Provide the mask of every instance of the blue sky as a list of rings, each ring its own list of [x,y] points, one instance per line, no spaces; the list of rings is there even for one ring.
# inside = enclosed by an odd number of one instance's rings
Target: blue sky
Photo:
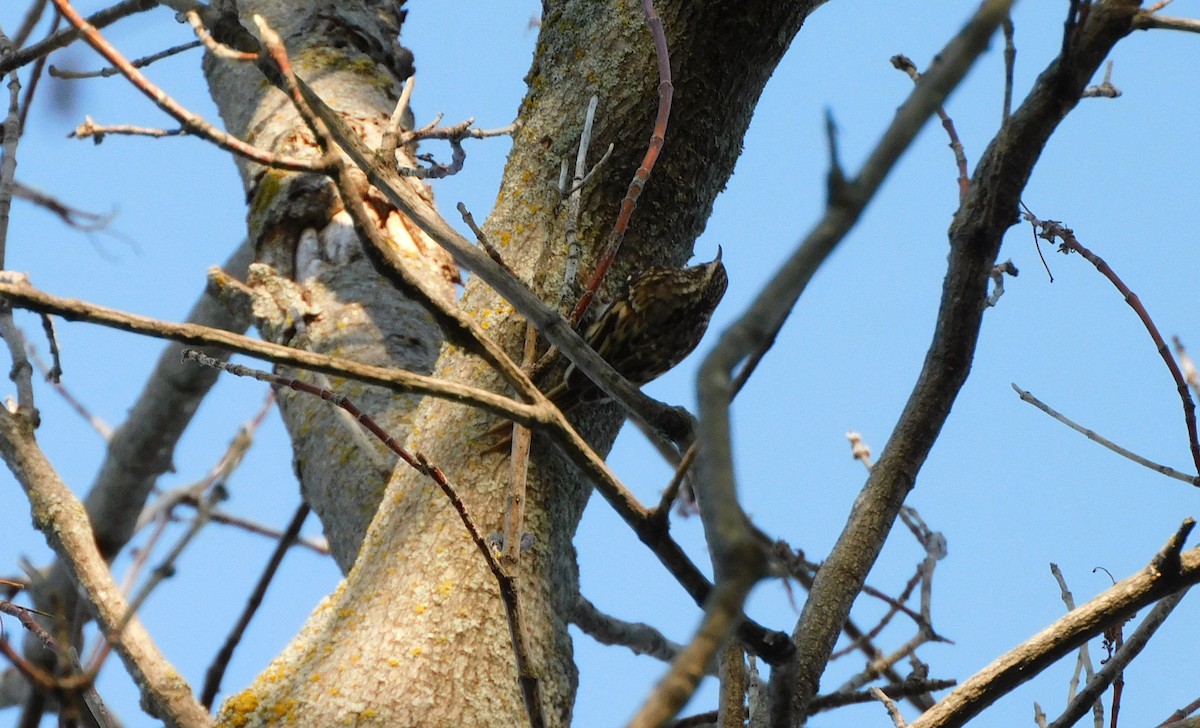
[[[1151,459],[1187,471],[1190,459],[1178,395],[1147,335],[1117,292],[1085,260],[1044,252],[1055,277],[1048,281],[1027,227],[1013,227],[1001,253],[1022,271],[986,318],[973,371],[909,501],[950,544],[934,578],[934,625],[956,644],[923,647],[933,677],[964,679],[1064,612],[1048,563],[1058,562],[1080,603],[1110,584],[1099,566],[1121,579],[1144,566],[1184,517],[1198,515],[1194,490],[1116,457],[1017,400],[1013,381],[1073,418]],[[843,436],[857,429],[878,455],[903,405],[930,341],[947,254],[946,231],[957,201],[956,174],[943,130],[929,123],[858,224],[802,297],[777,343],[735,405],[735,456],[742,500],[758,525],[819,561],[833,543],[864,477]],[[18,178],[85,209],[117,212],[112,234],[81,235],[21,201],[14,208],[7,263],[46,290],[166,319],[181,320],[203,285],[205,268],[223,261],[244,232],[241,186],[227,155],[194,139],[109,138],[100,146],[64,138],[88,114],[99,122],[170,126],[162,114],[119,79],[78,82],[60,93],[46,80],[18,155]],[[764,94],[734,175],[696,249],[702,260],[723,245],[732,283],[711,330],[727,326],[819,217],[824,197],[823,113],[834,113],[846,171],[857,169],[912,86],[887,60],[901,51],[925,68],[974,5],[944,0],[902,3],[836,0],[811,17]],[[1196,191],[1198,187],[1196,37],[1158,30],[1136,34],[1117,46],[1113,79],[1123,97],[1087,100],[1068,118],[1045,152],[1023,198],[1039,217],[1063,220],[1137,292],[1165,336],[1177,334],[1200,356],[1194,292]],[[405,39],[416,55],[419,83],[413,105],[419,119],[473,117],[484,128],[506,125],[516,113],[536,34],[527,26],[541,4],[412,0]],[[196,687],[273,545],[266,539],[211,525],[144,609],[143,618],[175,665]],[[603,503],[590,504],[577,540],[584,594],[609,614],[654,624],[676,640],[687,639],[700,613]],[[160,343],[80,324],[60,324],[67,384],[99,415],[119,424],[160,350]],[[1128,725],[1150,725],[1195,698],[1197,606],[1186,600],[1127,674],[1122,716]],[[290,554],[225,681],[224,697],[252,679],[339,578],[331,562],[297,549]],[[660,663],[576,635],[581,677],[575,724],[606,727],[626,720],[664,670]],[[278,527],[286,523],[299,497],[281,424],[272,414],[231,486],[228,510]],[[266,393],[259,383],[223,379],[198,416],[163,487],[192,482],[209,469]],[[41,442],[69,485],[83,493],[102,459],[103,442],[47,388],[40,388]],[[999,39],[948,103],[972,167],[1000,121],[1002,62]],[[1016,9],[1017,103],[1059,47],[1065,3],[1024,2]],[[462,201],[481,219],[493,202],[508,143],[501,139],[470,144],[465,173],[434,185],[443,211]],[[49,555],[14,481],[1,473],[0,564],[45,563]],[[978,725],[1029,724],[1035,699],[1053,718],[1063,703],[1073,660],[1067,658],[993,707]],[[610,461],[635,493],[654,500],[670,473],[634,431],[620,440]],[[119,24],[106,34],[131,57],[187,40],[189,31],[160,10]],[[216,119],[193,53],[153,66],[149,74],[189,107]],[[906,532],[896,531],[868,582],[888,592],[897,592],[923,554]],[[797,616],[782,584],[767,581],[754,592],[748,609],[765,624],[789,631]],[[100,688],[128,726],[152,725],[115,660],[103,674]],[[695,356],[647,390],[671,402],[692,402]],[[816,726],[885,725],[881,707],[868,705],[813,719]],[[678,521],[674,533],[704,562],[698,519]],[[97,56],[80,46],[52,58],[63,68],[97,67]],[[862,665],[854,656],[833,665],[822,688],[832,690]],[[893,648],[912,635],[898,620],[879,642]],[[24,4],[5,3],[0,24],[14,28]],[[865,600],[854,614],[867,626],[880,607]],[[688,711],[714,706],[710,685]]]

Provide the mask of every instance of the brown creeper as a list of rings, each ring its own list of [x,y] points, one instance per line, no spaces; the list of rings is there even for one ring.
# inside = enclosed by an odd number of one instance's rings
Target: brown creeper
[[[728,280],[719,249],[714,261],[682,269],[654,267],[630,278],[627,296],[613,303],[601,312],[585,335],[588,344],[623,376],[636,386],[644,385],[671,369],[695,349],[707,329],[712,313],[726,291]],[[581,403],[603,399],[603,393],[572,364],[567,368],[561,381],[545,394],[564,412]]]

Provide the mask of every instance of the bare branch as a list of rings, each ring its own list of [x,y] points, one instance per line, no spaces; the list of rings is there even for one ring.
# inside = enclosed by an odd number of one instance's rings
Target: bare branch
[[[874,698],[883,703],[896,728],[907,728],[907,724],[895,703],[888,697],[884,691],[879,688],[871,688],[870,691]]]
[[[77,80],[89,78],[106,78],[121,74],[120,70],[112,66],[93,71],[74,71],[59,69],[50,64],[48,70],[49,76],[69,80]],[[198,40],[175,46],[153,54],[130,61],[131,66],[135,68],[143,68],[163,59],[197,48],[201,47],[202,42]]]
[[[466,404],[473,404],[515,420],[531,424],[539,420],[538,409],[479,389],[399,370],[367,365],[279,345],[196,324],[172,323],[115,310],[73,299],[60,298],[37,290],[28,284],[0,281],[0,294],[15,306],[74,320],[99,324],[122,330],[197,346],[214,346],[273,362],[370,383],[400,392],[419,392]]]
[[[113,580],[107,564],[100,554],[83,506],[58,476],[36,443],[31,425],[24,417],[0,410],[0,453],[27,494],[36,527],[44,533],[58,557],[71,569],[75,581],[86,595],[103,631],[111,634],[128,612],[128,606]],[[143,699],[155,714],[173,726],[209,726],[211,717],[193,696],[187,684],[159,651],[136,618],[124,631],[114,646],[141,691]]]
[[[697,492],[719,583],[722,573],[736,569],[753,581],[762,576],[743,565],[746,551],[754,548],[752,539],[744,531],[744,516],[735,496],[730,437],[731,373],[736,364],[765,342],[771,342],[815,271],[851,227],[899,157],[929,117],[964,76],[1006,14],[1011,2],[987,2],[941,53],[941,62],[927,72],[904,105],[855,180],[838,186],[823,219],[751,305],[751,309],[726,332],[701,367],[699,378],[701,425],[701,458]],[[799,656],[797,704],[803,706],[815,695],[818,679],[848,616],[849,608],[862,581],[843,582],[837,606],[830,611],[824,585],[841,567],[829,569],[828,562],[819,574],[795,634],[806,643],[807,654]],[[813,621],[817,612],[822,614],[819,628]]]
[[[247,603],[207,671],[200,701],[206,707],[211,708],[219,690],[222,677],[251,620],[261,604],[268,586],[276,574],[284,556],[292,545],[297,542],[300,530],[310,511],[308,505],[302,503],[295,512],[285,531],[280,536],[277,545],[247,601]]]
[[[670,640],[655,628],[643,623],[628,622],[603,613],[582,595],[578,595],[574,612],[572,614],[572,622],[584,632],[601,644],[623,646],[638,655],[644,654],[664,662],[668,662],[674,659],[682,649],[681,645]]]
[[[1200,581],[1200,546],[1177,556],[1180,560],[1178,572],[1165,573],[1156,568],[1146,568],[1118,583],[1095,598],[1064,616],[977,673],[915,721],[912,728],[939,728],[962,725],[1016,686],[1028,680],[1115,622],[1124,620],[1138,610]],[[1169,557],[1171,550],[1169,546],[1162,554]]]
[[[198,115],[182,106],[139,71],[87,21],[77,13],[68,0],[52,0],[60,12],[77,29],[89,45],[120,70],[122,74],[139,90],[164,111],[181,123],[185,129],[213,143],[223,149],[264,165],[296,171],[315,171],[317,167],[310,161],[289,158],[266,153],[218,129]]]
[[[40,42],[21,49],[8,57],[0,57],[0,74],[4,74],[41,58],[56,50],[66,46],[80,37],[81,33],[77,28],[73,27],[54,34]],[[128,16],[155,8],[160,4],[157,0],[124,0],[111,7],[96,13],[86,19],[87,24],[98,30]]]
[[[1187,593],[1186,588],[1161,600],[1116,653],[1093,678],[1089,679],[1084,689],[1071,702],[1060,717],[1050,724],[1050,728],[1068,728],[1076,723],[1120,676],[1122,672],[1142,650],[1148,644],[1149,640]]]
[[[936,112],[950,140],[950,147],[953,153],[958,171],[959,197],[960,202],[965,198],[969,184],[968,166],[963,145],[951,118],[942,106],[938,106]],[[920,80],[920,75],[914,62],[902,53],[891,58],[892,65],[899,70],[903,71],[916,83]]]
[[[7,85],[9,92],[9,105],[0,130],[0,138],[3,144],[3,157],[0,163],[0,269],[5,268],[5,256],[11,204],[15,191],[15,175],[17,164],[16,153],[21,135],[19,100],[20,82],[16,73],[11,73]]]
[[[645,154],[629,185],[626,195],[621,202],[618,216],[604,248],[597,259],[596,265],[585,291],[573,309],[570,319],[571,323],[578,323],[589,308],[622,243],[640,195],[652,173],[665,140],[672,103],[674,88],[671,77],[671,65],[663,25],[654,8],[652,0],[642,0],[642,10],[653,39],[659,77],[659,103],[653,131]]]
[[[1129,32],[1130,7],[1094,4],[1087,22],[1073,40],[1069,54],[1057,59],[1041,74],[1026,100],[1002,128],[977,165],[967,199],[961,205],[950,230],[950,251],[937,327],[919,377],[893,433],[859,495],[859,504],[817,576],[794,635],[797,647],[796,700],[801,707],[816,693],[819,679],[854,600],[877,557],[899,511],[970,370],[987,297],[988,272],[993,268],[1004,231],[1012,225],[1019,196],[1047,140],[1073,106],[1112,46]],[[920,108],[920,122],[945,96],[920,93],[940,71],[940,82],[949,83],[962,77],[965,47],[977,54],[1008,12],[1008,3],[987,2],[959,37],[970,37],[970,44],[958,39],[940,55],[942,62],[925,74],[915,93],[922,96],[922,106],[905,103],[884,140],[890,139],[899,124]],[[785,301],[789,306],[811,275],[812,253],[807,260],[790,262],[779,278],[791,285],[773,284],[761,299],[763,316],[773,308],[769,301]],[[820,261],[839,233],[853,223],[859,206],[850,205],[814,232],[815,261]],[[718,429],[709,415],[719,409],[716,401],[701,408],[705,451],[727,457],[715,443],[728,438],[728,426]],[[752,340],[748,331],[776,329],[770,325],[728,333],[728,368]],[[708,479],[732,480],[731,470],[714,470]],[[898,139],[910,140],[913,130]],[[778,312],[770,321],[782,320]],[[884,159],[895,159],[893,150]]]
[[[1068,253],[1077,252],[1096,268],[1122,295],[1125,301],[1133,310],[1150,336],[1174,381],[1181,401],[1191,452],[1196,470],[1200,475],[1200,442],[1195,411],[1196,407],[1189,394],[1186,381],[1152,318],[1140,299],[1104,260],[1082,245],[1071,229],[1054,220],[1040,220],[1027,210],[1023,216],[1039,229],[1038,237],[1051,241],[1061,239],[1060,252]]]
[[[1093,431],[1078,424],[1047,405],[1029,392],[1020,388],[1015,384],[1010,384],[1022,400],[1028,402],[1056,420],[1116,453],[1133,461],[1149,469],[1172,478],[1186,482],[1195,486],[1200,486],[1200,476],[1194,476],[1154,462],[1147,459],[1122,447]]]
[[[1159,29],[1176,30],[1195,33],[1200,33],[1200,19],[1183,18],[1160,15],[1146,11],[1142,11],[1135,15],[1133,22],[1134,29],[1141,30]]]

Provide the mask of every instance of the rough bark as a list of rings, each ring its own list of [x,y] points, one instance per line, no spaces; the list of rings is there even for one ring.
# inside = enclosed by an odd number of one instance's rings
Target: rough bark
[[[238,725],[271,723],[292,717],[313,725],[517,725],[525,722],[508,630],[494,581],[445,498],[430,480],[406,468],[396,469],[325,403],[292,397],[283,402],[304,493],[319,516],[348,576],[256,683],[224,704],[222,718]],[[584,271],[589,271],[649,138],[658,97],[653,45],[638,4],[579,2],[547,3],[514,145],[487,230],[518,274],[545,298],[556,297],[565,254],[564,213],[555,188],[559,160],[573,155],[588,98],[601,98],[594,150],[615,144],[615,154],[583,196]],[[243,167],[250,203],[250,237],[281,276],[262,288],[261,331],[274,340],[484,386],[496,386],[495,377],[479,359],[443,342],[424,309],[384,284],[360,257],[329,185],[316,178]],[[672,56],[676,100],[667,143],[609,281],[650,264],[685,261],[732,169],[759,93],[804,18],[819,3],[679,2],[659,6]],[[545,444],[534,446],[525,528],[534,544],[522,557],[519,591],[548,725],[569,724],[576,680],[567,623],[575,602],[577,577],[572,538],[591,489],[568,464]],[[375,144],[395,100],[403,64],[378,61],[395,31],[398,6],[339,5],[318,7],[239,3],[243,27],[258,12],[284,37],[299,75]],[[367,387],[334,381],[403,441],[446,471],[483,533],[499,531],[509,467],[504,453],[482,454],[476,441],[496,420],[461,405],[392,396]],[[208,59],[206,71],[229,130],[263,147],[297,156],[316,153],[296,115],[251,66]],[[441,252],[374,201],[387,230],[412,263],[450,298],[455,273]],[[460,302],[517,352],[519,323],[491,291],[472,279]],[[586,413],[590,431],[609,441],[620,421],[613,406],[599,406]]]

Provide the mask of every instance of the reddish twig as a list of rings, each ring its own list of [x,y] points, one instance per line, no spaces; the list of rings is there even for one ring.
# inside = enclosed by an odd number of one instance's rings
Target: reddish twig
[[[888,606],[888,610],[877,622],[875,626],[866,633],[857,638],[845,647],[832,653],[830,659],[831,661],[839,659],[858,650],[864,642],[873,640],[879,636],[897,613],[903,612],[915,621],[921,630],[932,632],[928,624],[924,623],[922,617],[905,604],[918,584],[921,584],[922,572],[919,567],[899,595],[894,598],[870,586],[864,586],[864,594],[875,597]]]
[[[1196,470],[1200,475],[1200,439],[1197,432],[1195,405],[1190,396],[1185,378],[1153,321],[1139,298],[1122,280],[1103,259],[1093,253],[1080,243],[1071,229],[1064,226],[1058,221],[1038,219],[1027,211],[1025,218],[1042,229],[1037,236],[1053,243],[1055,238],[1061,239],[1059,251],[1064,253],[1077,252],[1087,260],[1118,289],[1127,303],[1136,313],[1149,334],[1176,384],[1182,403],[1191,452]]]
[[[212,509],[210,516],[210,521],[215,524],[226,525],[253,534],[276,540],[282,537],[283,531],[265,525],[261,523],[232,514],[220,509]],[[326,557],[330,556],[330,548],[323,538],[315,538],[299,537],[294,542],[295,546],[305,548],[314,553]],[[199,507],[200,501],[194,494],[186,493],[179,498],[178,505],[193,508]]]
[[[469,226],[475,235],[478,243],[491,259],[515,277],[516,275],[512,269],[504,260],[498,249],[491,243],[484,232],[478,225],[473,216],[463,203],[459,202],[456,207],[465,223]]]
[[[969,186],[968,168],[964,148],[958,136],[953,122],[943,107],[939,106],[935,111],[939,118],[950,139],[950,147],[954,154],[959,174],[958,181],[960,196],[960,202],[966,198]],[[915,83],[919,82],[921,76],[916,67],[915,63],[904,54],[898,54],[890,59],[895,68],[905,72]]]
[[[577,303],[570,317],[570,322],[577,325],[590,306],[620,248],[638,200],[652,172],[665,141],[673,94],[669,55],[662,23],[653,6],[653,0],[642,0],[643,11],[654,41],[659,73],[659,106],[650,142],[641,164],[637,170],[620,205],[618,216],[604,249],[598,259],[586,290]]]
[[[1178,709],[1155,728],[1164,728],[1191,715],[1200,709],[1200,698],[1198,698],[1182,708]]]

